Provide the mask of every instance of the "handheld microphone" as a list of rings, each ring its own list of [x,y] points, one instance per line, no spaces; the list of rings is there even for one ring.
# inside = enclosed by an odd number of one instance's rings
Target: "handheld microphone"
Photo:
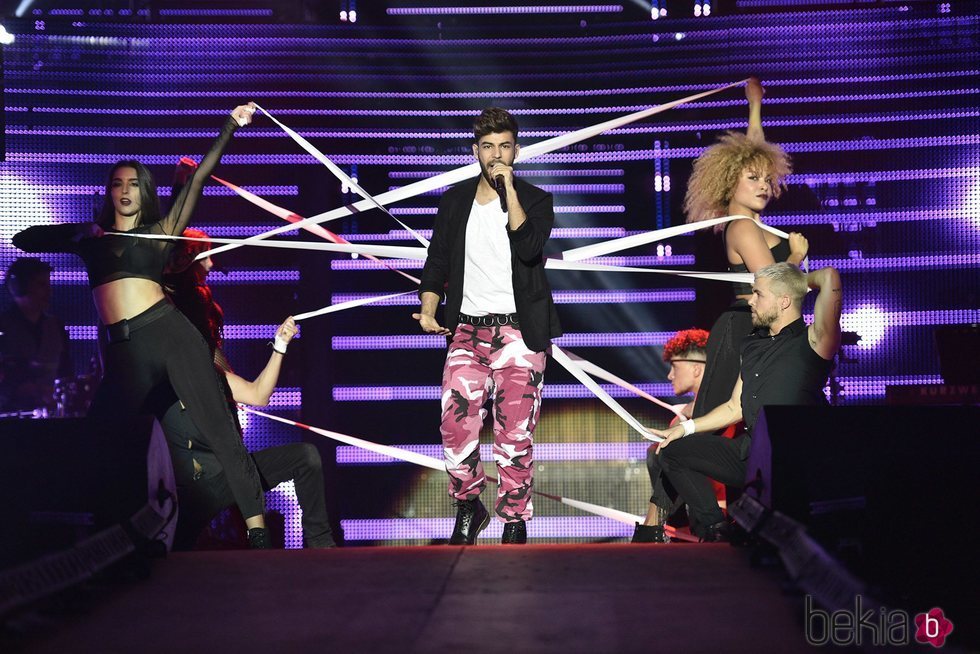
[[[506,190],[503,175],[497,175],[494,179],[494,185],[500,200],[501,210],[506,213],[507,211]]]

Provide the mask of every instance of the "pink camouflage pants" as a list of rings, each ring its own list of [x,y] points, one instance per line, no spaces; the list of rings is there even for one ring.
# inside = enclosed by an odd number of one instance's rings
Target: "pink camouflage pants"
[[[478,497],[485,485],[486,479],[479,452],[479,432],[487,413],[483,406],[490,395],[494,396],[493,408],[494,454],[499,480],[495,512],[504,522],[530,519],[533,512],[531,497],[533,477],[532,436],[539,414],[546,352],[533,352],[527,348],[517,327],[511,325],[483,327],[461,324],[456,328],[444,367],[442,387],[442,414],[441,429],[446,467],[449,474],[449,494],[460,501]]]

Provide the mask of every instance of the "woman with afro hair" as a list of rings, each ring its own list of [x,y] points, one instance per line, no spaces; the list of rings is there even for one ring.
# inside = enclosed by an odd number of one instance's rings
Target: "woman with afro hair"
[[[745,93],[749,106],[749,124],[746,134],[729,131],[702,153],[694,163],[684,202],[684,208],[689,223],[730,215],[744,216],[748,219],[736,220],[715,227],[721,237],[731,272],[754,272],[772,263],[786,261],[799,265],[806,256],[809,243],[800,233],[790,233],[788,241],[762,229],[761,215],[771,200],[780,196],[785,187],[785,179],[791,172],[791,160],[781,147],[765,141],[761,120],[762,86],[758,79],[750,78]],[[729,399],[739,374],[739,349],[742,339],[752,331],[751,313],[747,302],[752,292],[750,284],[735,284],[735,300],[717,319],[711,329],[706,349],[707,363],[693,412],[696,419]]]

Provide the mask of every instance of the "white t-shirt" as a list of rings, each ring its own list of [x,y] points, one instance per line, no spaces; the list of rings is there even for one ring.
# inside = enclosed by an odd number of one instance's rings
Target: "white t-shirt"
[[[507,231],[507,214],[501,210],[499,200],[495,199],[483,206],[474,200],[466,229],[465,240],[465,262],[461,313],[473,316],[481,316],[489,314],[507,314],[516,312],[513,290],[510,241]]]

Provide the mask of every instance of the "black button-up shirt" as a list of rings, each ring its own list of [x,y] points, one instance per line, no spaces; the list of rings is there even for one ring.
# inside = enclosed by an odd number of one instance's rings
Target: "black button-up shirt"
[[[801,317],[774,335],[770,335],[768,328],[757,329],[743,341],[741,353],[741,370],[742,386],[741,403],[743,419],[750,433],[762,407],[774,405],[817,405],[827,403],[823,392],[833,361],[824,359],[813,350],[809,343],[807,326]]]

